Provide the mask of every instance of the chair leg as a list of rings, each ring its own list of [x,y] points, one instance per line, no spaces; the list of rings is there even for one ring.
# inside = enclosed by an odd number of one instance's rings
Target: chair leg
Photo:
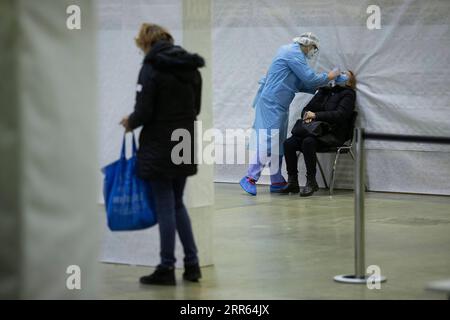
[[[328,188],[328,185],[323,171],[322,167],[318,158],[317,157],[317,162],[322,178],[326,188]]]
[[[339,150],[336,154],[336,155],[332,171],[332,175],[330,183],[330,188],[329,193],[330,191],[330,196],[334,195],[333,194],[334,185],[335,181],[335,177],[337,165],[338,160],[340,155],[340,151]]]
[[[355,157],[351,148],[350,147],[349,152],[353,160],[355,160]]]

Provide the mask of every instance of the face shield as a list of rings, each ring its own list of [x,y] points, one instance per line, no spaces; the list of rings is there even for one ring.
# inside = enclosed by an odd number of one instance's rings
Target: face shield
[[[315,45],[312,45],[312,46],[308,53],[308,58],[311,59],[317,56],[319,52],[319,48]]]
[[[319,40],[317,36],[310,32],[308,32],[303,34],[299,37],[293,39],[294,42],[299,44],[302,46],[307,47],[311,47],[306,55],[308,59],[311,59],[317,55],[319,51]]]

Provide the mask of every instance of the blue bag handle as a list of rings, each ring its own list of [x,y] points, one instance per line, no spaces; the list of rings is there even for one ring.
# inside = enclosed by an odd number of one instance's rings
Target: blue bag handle
[[[126,131],[123,136],[123,141],[121,150],[121,154],[120,159],[126,159]],[[137,149],[135,135],[133,131],[132,134],[132,156],[135,156],[137,152]]]

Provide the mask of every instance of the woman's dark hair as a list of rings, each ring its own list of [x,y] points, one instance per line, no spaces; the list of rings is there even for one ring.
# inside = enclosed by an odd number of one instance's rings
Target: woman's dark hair
[[[356,78],[353,72],[354,71],[349,70],[347,71],[351,74],[350,75],[348,82],[347,82],[349,87],[350,87],[355,90],[356,88]]]

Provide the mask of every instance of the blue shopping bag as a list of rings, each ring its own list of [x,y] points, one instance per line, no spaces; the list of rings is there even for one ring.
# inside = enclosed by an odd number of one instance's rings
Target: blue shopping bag
[[[148,228],[156,224],[156,216],[152,207],[150,196],[150,184],[136,176],[136,143],[134,133],[132,139],[132,154],[131,158],[127,159],[125,154],[126,146],[125,134],[124,133],[120,159],[102,168],[104,179],[103,192],[107,217],[108,228],[113,231],[125,231],[138,230]]]

